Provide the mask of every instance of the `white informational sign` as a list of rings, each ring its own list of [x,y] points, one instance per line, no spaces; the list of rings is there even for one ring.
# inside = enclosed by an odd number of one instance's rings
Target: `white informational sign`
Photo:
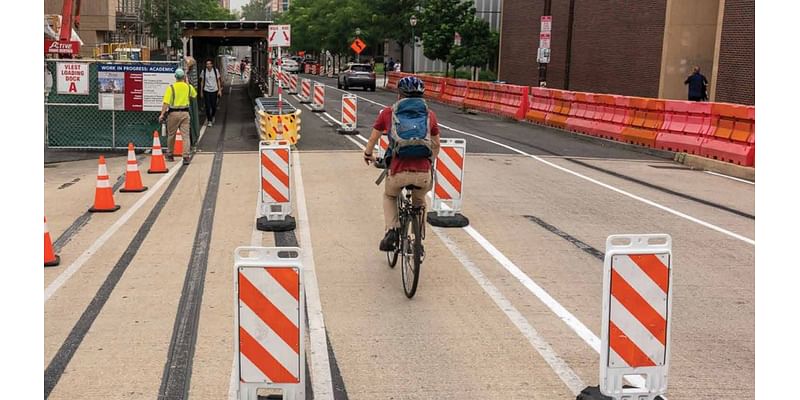
[[[454,45],[459,46],[461,45],[461,36],[457,31],[454,35]]]
[[[89,95],[89,67],[88,63],[76,63],[62,62],[57,64],[57,93],[62,94]]]
[[[548,48],[539,48],[537,54],[537,62],[540,63],[549,63],[550,59],[550,49]]]
[[[551,33],[549,32],[542,32],[541,34],[540,32],[539,44],[539,48],[548,49],[551,47]]]
[[[552,16],[542,16],[540,20],[540,32],[551,32],[552,28]]]
[[[291,25],[270,25],[268,33],[268,47],[291,47]]]
[[[167,87],[175,82],[174,73],[176,66],[155,64],[151,65],[117,64],[99,64],[98,69],[98,108],[102,110],[139,111],[157,111],[161,110],[164,95]]]

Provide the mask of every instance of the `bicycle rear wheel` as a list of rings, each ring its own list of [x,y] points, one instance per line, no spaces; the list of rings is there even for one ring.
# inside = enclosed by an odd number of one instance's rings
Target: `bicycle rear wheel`
[[[412,298],[415,294],[418,284],[421,261],[422,243],[420,220],[417,216],[409,216],[402,225],[401,234],[402,232],[401,241],[402,244],[401,251],[402,258],[401,263],[401,269],[404,291],[408,298]]]

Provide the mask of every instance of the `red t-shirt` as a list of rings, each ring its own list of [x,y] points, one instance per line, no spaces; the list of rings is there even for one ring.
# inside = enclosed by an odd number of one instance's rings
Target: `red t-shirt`
[[[408,159],[401,159],[398,157],[392,159],[390,167],[390,174],[393,175],[399,172],[408,171],[416,171],[425,172],[429,171],[431,167],[431,163],[428,158]],[[392,107],[385,107],[380,113],[373,126],[373,128],[379,131],[386,136],[391,127],[391,123]],[[439,129],[435,113],[429,109],[430,131],[432,136],[439,136]]]

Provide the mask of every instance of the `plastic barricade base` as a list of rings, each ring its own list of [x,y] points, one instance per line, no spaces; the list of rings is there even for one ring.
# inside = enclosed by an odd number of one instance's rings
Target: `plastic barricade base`
[[[456,213],[451,216],[442,216],[438,215],[436,211],[432,211],[427,213],[427,221],[430,225],[438,227],[455,228],[465,227],[469,225],[469,219],[461,213]]]
[[[278,232],[293,231],[296,227],[296,222],[294,217],[286,215],[283,220],[269,220],[266,216],[258,218],[256,222],[256,226],[259,231]]]
[[[754,167],[755,146],[747,143],[734,142],[723,140],[709,139],[701,146],[700,153],[703,157],[711,158],[743,166]]]
[[[604,395],[600,392],[599,386],[591,386],[582,390],[577,396],[576,400],[614,400],[612,397]],[[664,400],[662,396],[657,396],[654,400]]]
[[[703,139],[703,137],[685,134],[666,132],[660,132],[656,139],[656,146],[658,149],[676,152],[685,152],[691,154],[700,154],[700,150]]]
[[[529,121],[541,124],[545,124],[547,115],[545,112],[537,110],[528,110],[525,115],[525,119]]]
[[[626,127],[622,132],[622,137],[625,142],[644,146],[649,147],[655,147],[657,132],[652,130],[645,129],[633,127]]]

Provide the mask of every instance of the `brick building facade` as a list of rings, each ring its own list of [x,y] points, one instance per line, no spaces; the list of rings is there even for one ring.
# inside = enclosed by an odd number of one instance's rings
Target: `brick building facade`
[[[572,90],[648,97],[685,98],[686,91],[683,81],[694,65],[698,65],[711,82],[709,94],[714,100],[754,104],[754,0],[705,0],[700,3],[688,0],[549,0],[552,19],[551,61],[547,66],[546,81],[548,87]],[[510,83],[536,86],[539,81],[539,68],[536,58],[540,20],[547,0],[504,0],[502,13],[501,44],[499,79]],[[571,47],[569,41],[571,15]]]
[[[716,101],[750,104],[755,104],[755,13],[754,0],[725,0],[720,46],[716,90]]]

